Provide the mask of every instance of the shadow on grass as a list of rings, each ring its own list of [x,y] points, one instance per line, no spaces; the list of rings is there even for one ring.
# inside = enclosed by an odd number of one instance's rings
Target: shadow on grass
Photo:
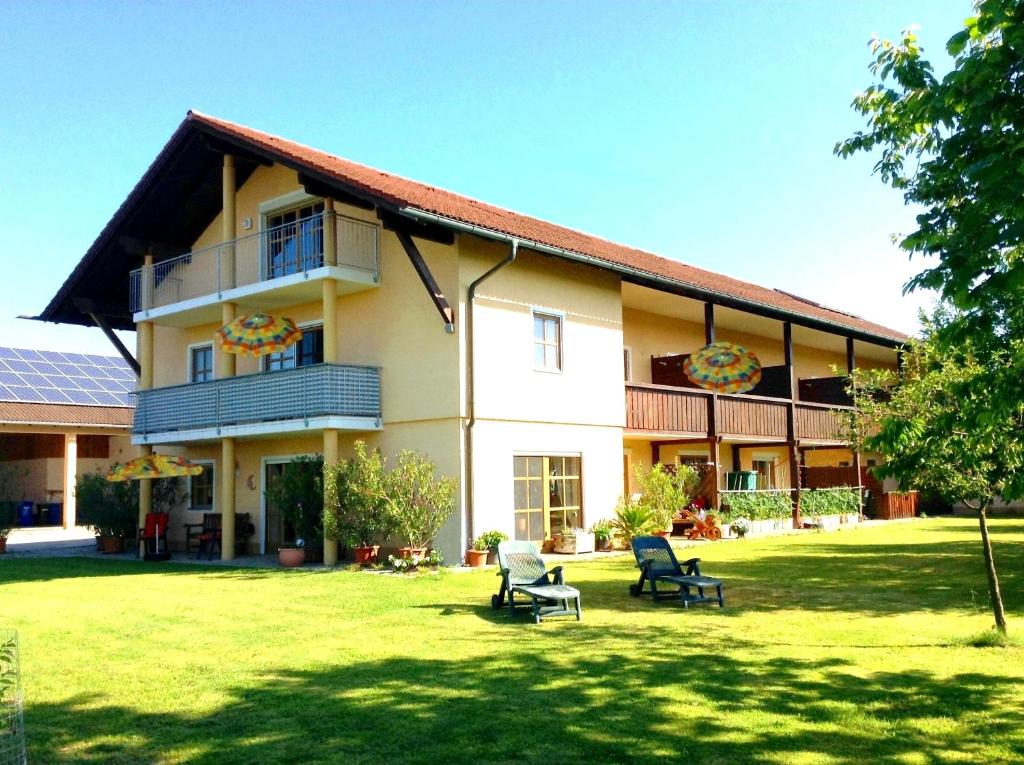
[[[475,662],[399,658],[305,671],[269,672],[249,686],[232,688],[225,704],[197,717],[170,710],[145,712],[100,698],[79,697],[60,704],[29,706],[30,761],[52,763],[89,762],[143,763],[170,760],[194,763],[302,762],[307,763],[495,763],[499,762],[616,763],[623,762],[780,763],[816,755],[835,765],[894,762],[907,758],[934,764],[957,758],[993,762],[1024,757],[1024,713],[1014,705],[1012,680],[967,672],[943,679],[922,671],[891,671],[865,677],[849,669],[842,658],[820,661],[732,657],[655,648],[640,655],[588,655],[583,648],[568,656],[545,654],[543,635],[522,635],[537,645]],[[593,639],[627,637],[623,631],[591,628]],[[643,630],[628,635],[642,645]]]

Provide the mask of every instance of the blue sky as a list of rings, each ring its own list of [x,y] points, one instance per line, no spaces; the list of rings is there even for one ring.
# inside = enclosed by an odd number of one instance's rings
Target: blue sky
[[[0,119],[0,214],[6,236],[0,250],[6,277],[0,281],[0,344],[106,353],[111,349],[100,332],[15,320],[42,309],[190,108],[282,135],[364,163],[681,260],[795,293],[900,329],[913,330],[923,297],[901,298],[901,286],[918,268],[890,243],[892,233],[910,231],[914,220],[899,196],[870,175],[871,159],[838,160],[832,145],[862,125],[848,104],[869,82],[867,42],[873,32],[889,38],[915,22],[928,56],[945,66],[944,42],[971,12],[968,0],[847,2],[381,3],[65,3],[8,1],[0,5],[0,65],[5,77]]]

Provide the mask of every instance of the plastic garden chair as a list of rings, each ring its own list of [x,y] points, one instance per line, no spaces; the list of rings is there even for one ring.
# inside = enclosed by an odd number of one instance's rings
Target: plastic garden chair
[[[143,545],[143,559],[149,561],[162,561],[169,560],[171,556],[168,548],[167,533],[169,521],[169,515],[165,512],[151,512],[146,515],[144,527],[139,529],[139,538]]]
[[[501,586],[498,594],[492,596],[492,607],[499,611],[504,605],[507,597],[509,612],[514,614],[517,607],[530,607],[534,622],[539,624],[542,619],[552,616],[575,615],[579,622],[582,617],[580,591],[564,584],[562,566],[547,570],[537,548],[532,542],[500,542],[497,551],[499,574],[502,578]],[[529,603],[515,603],[516,594],[529,599]],[[570,608],[570,600],[575,605]]]
[[[638,583],[630,585],[630,595],[637,597],[643,594],[645,584],[649,582],[652,599],[678,598],[686,608],[693,603],[716,602],[724,609],[723,583],[719,580],[701,574],[699,564],[700,558],[693,558],[679,563],[668,540],[657,536],[638,536],[633,539],[631,545],[641,572]],[[658,591],[658,584],[677,585],[678,589],[671,591]],[[704,592],[709,589],[715,589],[716,595],[708,595]]]

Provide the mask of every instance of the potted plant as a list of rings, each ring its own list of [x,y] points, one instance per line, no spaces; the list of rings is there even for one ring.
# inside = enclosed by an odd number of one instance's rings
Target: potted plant
[[[744,538],[750,530],[750,523],[746,518],[738,517],[740,518],[733,519],[729,525],[730,532],[740,539]]]
[[[376,561],[380,541],[393,533],[394,527],[386,499],[386,467],[384,459],[378,451],[368,451],[364,441],[354,443],[354,457],[334,465],[325,465],[326,501],[324,507],[324,520],[326,532],[332,537],[342,541],[353,550],[355,562],[361,565],[368,565]]]
[[[285,567],[295,567],[307,562],[323,562],[323,492],[324,470],[322,457],[298,456],[287,464],[279,478],[268,487],[266,493],[268,500],[281,509],[286,539],[294,543],[279,548],[279,564]]]
[[[487,551],[486,562],[489,566],[497,563],[497,549],[499,542],[506,541],[510,538],[504,533],[496,530],[483,532],[478,538],[474,544],[474,549],[481,549]],[[481,548],[476,547],[477,543],[483,544]]]
[[[607,520],[601,520],[593,524],[591,528],[595,541],[595,550],[603,552],[613,550],[613,540],[614,528],[611,522]]]
[[[465,560],[467,566],[474,567],[483,567],[487,561],[489,550],[487,541],[482,534],[473,542],[472,546],[466,553]]]
[[[616,516],[611,522],[612,527],[619,536],[628,543],[637,536],[649,534],[653,525],[651,508],[631,497],[622,497],[615,510]]]
[[[100,547],[104,554],[120,553],[124,552],[124,539],[135,537],[138,518],[139,486],[137,481],[109,482],[100,472],[80,475],[75,485],[75,493],[79,522],[93,529],[99,539]]]
[[[407,545],[399,550],[403,557],[425,557],[429,546],[445,522],[455,510],[456,495],[455,482],[448,477],[434,478],[435,465],[427,458],[412,451],[402,451],[399,456],[396,466],[385,474],[385,500],[389,515],[394,521],[398,535]]]

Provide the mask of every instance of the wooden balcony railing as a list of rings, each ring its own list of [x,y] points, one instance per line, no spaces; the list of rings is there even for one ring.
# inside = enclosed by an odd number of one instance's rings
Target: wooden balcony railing
[[[789,406],[794,405],[795,438],[804,440],[843,443],[844,415],[851,408],[790,401],[786,399],[740,394],[718,396],[717,419],[717,434],[726,437],[761,438],[772,441],[783,441],[788,439],[787,415]],[[630,430],[677,434],[681,437],[708,437],[711,393],[701,389],[634,383],[626,383],[626,428]]]

